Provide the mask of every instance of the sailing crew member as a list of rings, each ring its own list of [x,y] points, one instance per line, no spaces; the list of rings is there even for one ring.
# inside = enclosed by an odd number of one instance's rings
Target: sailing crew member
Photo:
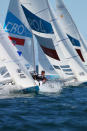
[[[33,78],[33,79],[38,81],[42,81],[42,83],[45,83],[47,80],[45,76],[45,71],[41,71],[41,75],[40,76],[36,73],[34,73]]]
[[[45,83],[47,79],[46,79],[45,75],[45,71],[42,71],[41,74],[41,78],[43,83]]]

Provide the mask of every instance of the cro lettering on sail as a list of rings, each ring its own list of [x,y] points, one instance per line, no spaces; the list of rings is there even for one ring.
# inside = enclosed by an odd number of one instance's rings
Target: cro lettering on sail
[[[8,21],[7,25],[5,27],[5,31],[11,33],[21,35],[23,35],[25,30],[23,25],[18,25],[17,23],[13,23]]]
[[[32,38],[32,32],[31,34],[30,30],[28,30],[22,22],[14,15],[10,12],[8,10],[7,16],[5,22],[4,28],[6,32],[10,33],[21,36],[24,36]]]

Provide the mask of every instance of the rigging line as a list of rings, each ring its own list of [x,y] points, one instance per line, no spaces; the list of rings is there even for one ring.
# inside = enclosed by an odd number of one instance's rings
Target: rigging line
[[[48,8],[44,8],[46,9],[41,10],[34,14],[38,14],[47,10],[48,10]]]
[[[79,57],[79,55],[74,55],[76,56],[73,56],[65,59],[69,59],[67,60],[74,58]]]
[[[49,9],[47,8],[44,9],[39,11],[33,14],[38,14],[47,10]],[[21,5],[25,4],[29,4],[27,3],[24,3]]]
[[[70,38],[67,38],[60,40],[55,43],[59,43],[55,45],[55,47],[58,46],[58,45],[60,42],[68,40]]]
[[[64,59],[67,60],[77,57],[79,57],[79,55],[77,55],[67,58]],[[62,59],[61,62],[63,61]],[[49,55],[49,57],[50,57],[50,56]]]

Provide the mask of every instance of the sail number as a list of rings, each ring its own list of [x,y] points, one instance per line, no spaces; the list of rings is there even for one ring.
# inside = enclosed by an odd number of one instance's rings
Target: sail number
[[[20,35],[22,35],[24,33],[25,29],[26,28],[22,25],[18,25],[17,23],[8,22],[5,28],[6,31],[10,33],[16,33]]]

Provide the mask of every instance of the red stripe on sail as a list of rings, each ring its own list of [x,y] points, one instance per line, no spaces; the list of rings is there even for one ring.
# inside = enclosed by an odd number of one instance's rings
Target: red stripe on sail
[[[43,50],[46,55],[50,56],[50,57],[60,61],[60,59],[58,55],[57,54],[56,50],[45,48],[47,47],[41,46]]]
[[[76,49],[77,52],[83,62],[85,62],[84,58],[83,57],[80,49]]]
[[[11,37],[9,35],[9,38],[12,42],[14,45],[19,45],[24,46],[25,41],[26,40],[17,38]]]

